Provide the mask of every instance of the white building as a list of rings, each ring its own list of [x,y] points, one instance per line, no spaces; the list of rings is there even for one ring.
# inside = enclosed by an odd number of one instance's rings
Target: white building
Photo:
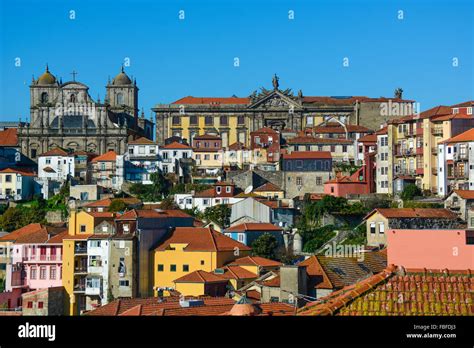
[[[457,135],[438,144],[437,169],[437,176],[438,196],[443,197],[447,195],[453,190],[474,190],[474,128]]]
[[[181,209],[193,209],[195,206],[199,211],[204,212],[206,208],[212,207],[221,204],[234,204],[244,199],[245,198],[235,197],[235,189],[234,184],[223,182],[216,182],[212,188],[200,192],[187,194],[177,194],[173,197],[176,203]]]
[[[172,142],[171,144],[165,145],[159,149],[160,168],[165,175],[169,173],[174,173],[181,178],[184,174],[183,169],[182,160],[191,160],[193,152],[192,148],[188,145],[177,142]]]
[[[51,196],[58,193],[62,184],[67,181],[68,177],[74,177],[75,169],[75,162],[74,155],[73,155],[58,147],[39,155],[38,160],[38,173],[37,182],[41,185],[41,189],[44,199],[47,199]]]
[[[121,187],[123,181],[126,181],[145,184],[151,184],[151,174],[156,172],[159,168],[158,154],[159,148],[157,144],[151,140],[143,137],[128,142],[128,148],[126,154],[117,156],[116,170],[117,172],[117,187]]]
[[[87,273],[85,290],[86,300],[86,310],[91,310],[99,304],[103,305],[108,302],[109,276],[110,242],[108,239],[90,237],[87,242],[87,253],[88,257],[87,264]]]
[[[377,137],[377,141],[376,170],[376,193],[383,194],[389,194],[389,170],[393,170],[392,169],[389,162],[389,150],[387,128],[385,127],[376,132]]]
[[[31,171],[26,168],[21,169],[17,168],[7,168],[0,170],[0,199],[10,199],[15,201],[31,199],[35,192],[35,173]]]

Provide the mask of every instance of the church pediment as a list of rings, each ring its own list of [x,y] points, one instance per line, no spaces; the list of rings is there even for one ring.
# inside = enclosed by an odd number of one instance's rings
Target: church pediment
[[[261,108],[266,109],[272,108],[279,109],[288,109],[293,108],[293,110],[297,110],[301,109],[301,104],[290,95],[291,90],[286,90],[287,94],[286,94],[279,90],[268,91],[262,88],[262,92],[259,94],[254,93],[251,97],[253,96],[252,103],[249,107],[251,109],[257,109]]]

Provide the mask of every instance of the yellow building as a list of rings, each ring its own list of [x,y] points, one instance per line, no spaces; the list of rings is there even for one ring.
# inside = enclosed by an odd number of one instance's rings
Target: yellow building
[[[268,182],[252,191],[259,195],[265,197],[270,198],[283,199],[284,197],[284,191],[280,188],[274,184],[270,182]]]
[[[246,270],[257,275],[259,277],[266,273],[271,272],[278,272],[280,267],[283,263],[269,259],[257,256],[247,256],[235,260],[230,263],[229,262],[229,266],[237,265]]]
[[[66,299],[65,311],[67,315],[77,315],[85,308],[86,304],[85,287],[87,272],[87,239],[94,234],[96,226],[105,219],[112,219],[115,214],[107,212],[86,212],[84,211],[78,212],[71,210],[69,219],[68,230],[68,236],[63,239],[63,285],[68,296]]]
[[[154,274],[154,285],[155,291],[160,288],[171,287],[175,287],[175,280],[193,272],[200,270],[208,272],[212,272],[217,268],[219,268],[236,259],[250,254],[251,249],[245,245],[234,240],[210,228],[186,227],[177,227],[153,252]]]
[[[411,177],[422,190],[437,193],[437,146],[440,142],[474,127],[474,118],[469,115],[455,113],[454,108],[440,106],[428,110],[418,115],[407,116],[390,122],[387,129],[389,152],[389,167],[394,169],[388,171],[389,194],[397,193],[397,188],[393,184],[397,177]]]

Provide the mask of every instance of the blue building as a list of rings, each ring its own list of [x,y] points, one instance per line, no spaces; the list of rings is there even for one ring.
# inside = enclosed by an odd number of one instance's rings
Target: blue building
[[[283,231],[281,228],[274,225],[270,223],[242,223],[237,225],[227,228],[224,232],[227,236],[235,240],[248,246],[251,246],[253,242],[261,236],[267,233],[273,235],[277,240],[280,246],[284,245],[283,235]]]

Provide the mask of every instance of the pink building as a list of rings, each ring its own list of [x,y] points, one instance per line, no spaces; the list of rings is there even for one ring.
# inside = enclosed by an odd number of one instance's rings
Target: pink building
[[[387,234],[388,254],[387,264],[393,264],[401,266],[407,269],[440,269],[459,270],[474,269],[474,231],[468,231],[461,229],[439,230],[424,229],[408,230],[389,230]]]
[[[8,243],[10,252],[6,265],[6,272],[5,291],[19,294],[33,290],[62,286],[62,258],[63,250],[62,240],[67,234],[67,230],[49,227],[38,224],[31,224],[0,238],[0,243]],[[10,299],[12,306],[18,305],[18,302]]]

